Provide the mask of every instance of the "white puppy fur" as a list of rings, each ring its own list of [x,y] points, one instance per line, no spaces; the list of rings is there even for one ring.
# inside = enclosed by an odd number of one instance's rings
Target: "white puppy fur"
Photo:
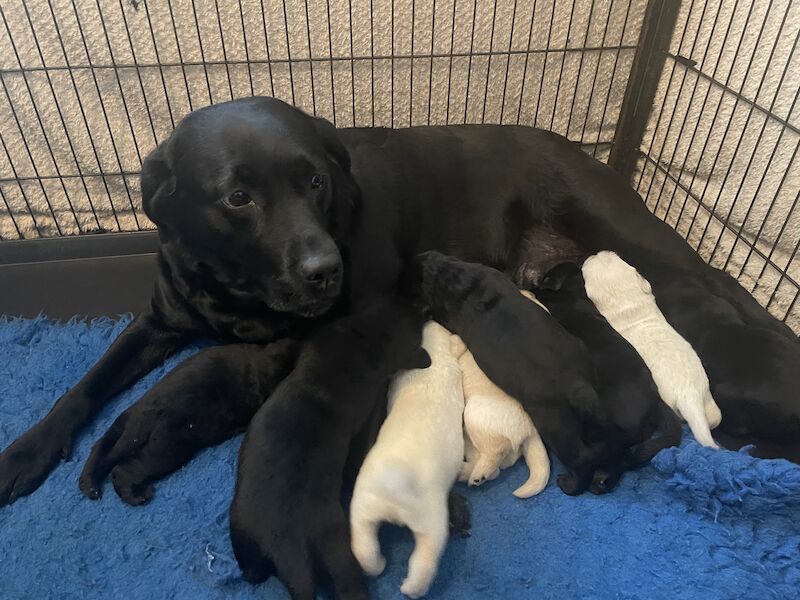
[[[498,476],[500,470],[512,466],[523,454],[530,472],[529,479],[513,493],[518,498],[528,498],[541,492],[547,484],[550,472],[550,463],[546,449],[532,421],[519,402],[507,394],[490,380],[480,368],[472,355],[458,336],[453,336],[453,351],[458,357],[461,368],[465,402],[464,419],[465,441],[465,461],[459,476],[460,481],[468,481],[470,485],[479,485]],[[523,291],[524,295],[547,310],[531,293]]]
[[[688,423],[696,439],[704,446],[718,448],[709,431],[721,422],[722,415],[711,394],[707,375],[698,356],[689,343],[671,327],[658,307],[650,285],[636,270],[613,252],[603,251],[587,259],[582,268],[587,294],[598,310],[608,321],[638,352],[650,370],[662,400]]]
[[[424,328],[422,345],[431,357],[431,367],[403,372],[394,379],[389,391],[388,415],[357,476],[350,508],[353,553],[366,573],[374,577],[384,570],[385,560],[380,551],[377,534],[381,521],[408,526],[414,534],[415,548],[409,560],[408,574],[400,589],[402,593],[413,598],[418,598],[426,593],[438,569],[438,563],[448,538],[448,493],[457,478],[462,462],[464,450],[462,422],[464,403],[459,364],[451,350],[451,332],[432,320]]]

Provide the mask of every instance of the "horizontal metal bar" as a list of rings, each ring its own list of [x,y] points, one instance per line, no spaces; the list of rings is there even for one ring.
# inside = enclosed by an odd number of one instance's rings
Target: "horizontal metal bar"
[[[4,241],[0,246],[0,266],[5,265],[72,260],[118,256],[125,256],[156,253],[159,245],[158,231],[138,231],[134,232],[88,234],[59,237]]]
[[[519,55],[557,53],[571,53],[621,51],[633,51],[637,46],[627,45],[617,45],[615,46],[605,46],[570,48],[528,49],[517,50],[440,53],[428,53],[344,56],[324,57],[302,57],[282,58],[218,61],[198,61],[151,63],[130,63],[29,66],[7,69],[0,69],[0,75],[25,73],[41,71],[64,71],[108,69],[152,69],[242,65],[299,63],[367,61],[396,60],[421,60]]]
[[[782,269],[752,243],[743,237],[742,233],[735,230],[725,223],[724,219],[715,214],[712,210],[712,208],[693,195],[690,190],[673,175],[648,155],[641,153],[642,157],[672,181],[690,197],[709,213],[710,216],[722,224],[724,228],[728,230],[737,237],[737,242],[742,241],[749,248],[763,259],[766,263],[770,265],[783,275],[784,279],[792,284],[795,288],[800,289],[800,285],[788,274],[788,264],[786,269]],[[675,227],[677,232],[678,223]]]
[[[692,64],[687,63],[685,58],[667,53],[667,57],[673,59],[680,65],[691,72],[695,73],[701,78],[720,88],[744,103],[767,116],[769,118],[782,125],[787,129],[795,133],[800,135],[800,128],[790,123],[785,119],[780,117],[768,109],[761,106],[754,101],[744,96],[740,93],[709,75],[698,69]]]

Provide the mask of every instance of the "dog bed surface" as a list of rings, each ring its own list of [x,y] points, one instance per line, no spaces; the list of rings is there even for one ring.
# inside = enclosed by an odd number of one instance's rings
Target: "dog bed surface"
[[[429,597],[453,599],[599,599],[750,598],[762,600],[800,598],[800,467],[782,460],[757,460],[744,453],[703,449],[689,435],[680,448],[662,451],[648,467],[624,477],[616,491],[606,496],[567,497],[555,486],[556,463],[548,489],[530,500],[517,500],[511,493],[528,474],[521,463],[480,488],[458,487],[467,496],[472,512],[472,536],[451,539]],[[157,485],[153,501],[135,509],[120,502],[108,481],[101,501],[90,501],[80,494],[76,482],[92,444],[119,413],[174,366],[198,349],[196,345],[175,357],[111,403],[77,441],[71,458],[60,465],[37,492],[0,511],[0,599],[81,598],[288,599],[288,594],[276,579],[254,587],[243,581],[234,560],[228,534],[228,508],[232,496],[239,437],[199,454],[189,465]],[[31,320],[8,319],[0,322],[0,447],[4,447],[47,412],[54,401],[86,372],[127,324],[128,319],[56,324],[42,318]],[[388,562],[386,573],[369,584],[375,598],[402,598],[399,590],[413,542],[409,532],[388,525],[381,530],[382,547]]]

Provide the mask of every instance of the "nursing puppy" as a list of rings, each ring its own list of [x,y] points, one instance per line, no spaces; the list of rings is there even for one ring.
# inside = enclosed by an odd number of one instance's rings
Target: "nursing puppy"
[[[403,284],[408,293],[415,294],[430,306],[435,319],[459,335],[473,354],[476,362],[489,378],[508,394],[518,400],[536,425],[543,439],[565,466],[567,473],[557,477],[558,485],[566,494],[578,494],[589,488],[596,467],[619,439],[596,393],[592,364],[583,343],[565,331],[548,312],[522,296],[512,281],[498,271],[481,265],[463,262],[436,252],[419,254],[405,274]]]
[[[370,305],[368,309],[320,328],[304,346],[295,369],[280,385],[251,421],[240,451],[236,489],[230,512],[230,531],[234,552],[246,580],[259,583],[275,573],[286,585],[293,599],[312,600],[315,589],[315,575],[326,574],[332,581],[338,598],[369,598],[361,570],[349,549],[349,530],[341,502],[342,476],[353,440],[366,423],[378,403],[385,402],[387,385],[393,374],[403,368],[424,368],[431,363],[420,345],[423,317],[400,299],[386,299]]]
[[[649,283],[633,268],[612,252],[604,251],[586,259],[582,268],[587,295],[613,328],[621,334],[637,351],[651,372],[661,398],[688,423],[696,439],[704,446],[718,447],[709,430],[720,424],[721,414],[711,394],[708,378],[701,362],[691,345],[672,328],[658,308]]]
[[[507,394],[490,380],[476,363],[474,357],[458,336],[453,336],[453,347],[461,368],[465,403],[464,418],[465,459],[459,479],[473,485],[481,485],[484,481],[495,479],[501,470],[512,466],[523,455],[530,471],[529,479],[512,493],[519,498],[528,498],[541,492],[549,481],[550,463],[544,443],[530,418],[518,401]]]
[[[708,291],[702,283],[676,270],[661,267],[649,278],[659,307],[669,311],[669,323],[679,331],[698,353],[711,383],[711,392],[725,417],[715,433],[722,443],[734,449],[754,442],[753,455],[765,458],[784,458],[800,463],[800,399],[798,392],[800,349],[796,341],[758,324],[746,324],[728,301]]]
[[[381,554],[377,534],[382,521],[408,526],[415,536],[415,548],[409,560],[408,574],[400,589],[402,593],[413,598],[418,598],[427,592],[437,571],[439,559],[445,547],[448,535],[448,494],[458,475],[463,456],[462,417],[464,405],[459,364],[451,350],[451,333],[432,320],[424,328],[422,345],[430,357],[431,365],[427,369],[408,371],[397,376],[390,386],[388,406],[389,414],[357,477],[350,508],[353,553],[366,573],[375,577],[383,571],[386,561]]]
[[[661,449],[679,444],[681,437],[681,423],[673,411],[661,400],[649,369],[632,345],[613,328],[599,312],[587,295],[580,267],[573,263],[563,263],[547,273],[537,287],[537,296],[565,329],[583,341],[589,351],[597,378],[597,391],[626,441],[620,447],[630,446],[630,450],[617,456],[610,456],[595,473],[591,489],[597,493],[612,489],[624,471],[640,467],[648,463]],[[652,438],[659,431],[661,436]]]

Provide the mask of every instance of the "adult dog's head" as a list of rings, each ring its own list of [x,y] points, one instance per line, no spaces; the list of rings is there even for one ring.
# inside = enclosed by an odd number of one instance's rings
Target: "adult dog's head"
[[[350,160],[332,125],[272,98],[257,97],[233,101],[200,109],[184,118],[170,137],[144,160],[141,178],[144,211],[158,227],[162,242],[176,244],[192,268],[207,273],[244,301],[261,301],[274,310],[315,317],[329,309],[342,289],[343,265],[339,247],[345,239],[360,194],[350,172]]]

